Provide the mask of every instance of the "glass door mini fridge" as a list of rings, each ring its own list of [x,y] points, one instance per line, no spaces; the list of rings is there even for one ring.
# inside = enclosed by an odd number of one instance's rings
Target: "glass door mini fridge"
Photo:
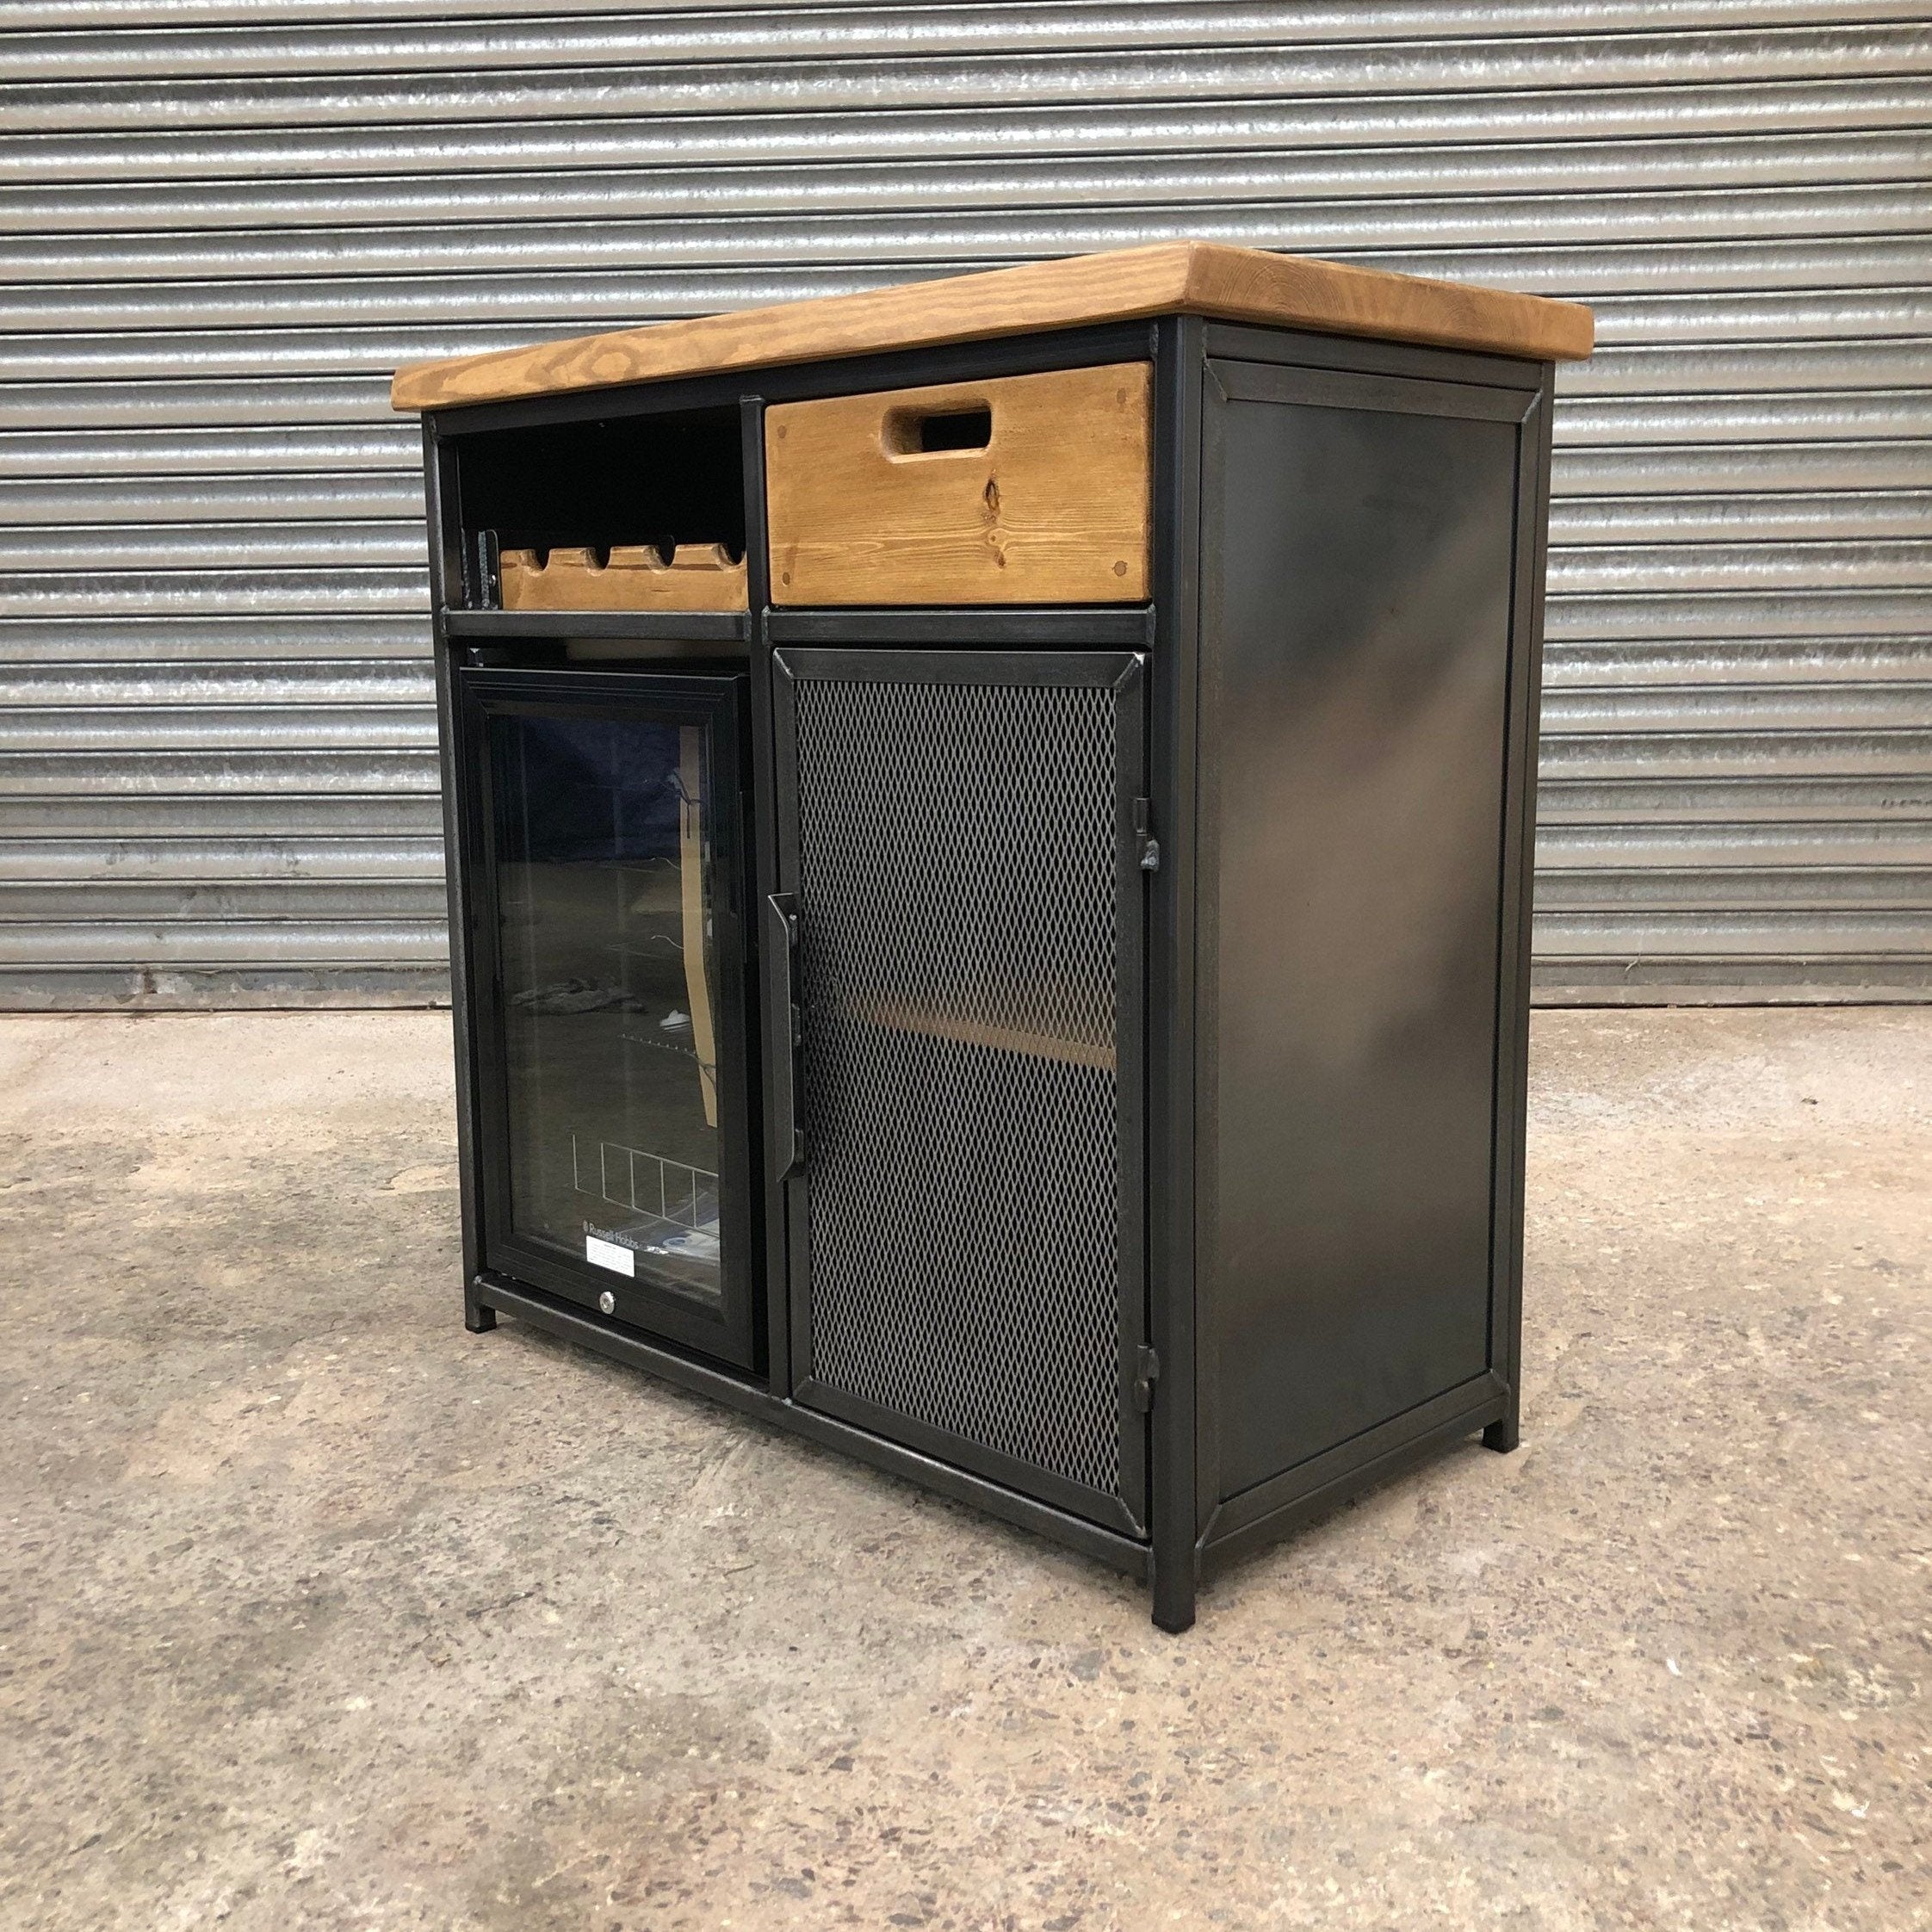
[[[465,668],[457,674],[462,796],[472,839],[471,912],[483,1263],[618,1320],[734,1365],[754,1365],[755,1192],[748,1000],[742,675]]]

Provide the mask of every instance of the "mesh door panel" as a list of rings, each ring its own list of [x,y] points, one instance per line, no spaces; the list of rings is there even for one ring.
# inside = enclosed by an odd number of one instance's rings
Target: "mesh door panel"
[[[1118,783],[1113,697],[1105,689],[804,678],[796,685],[804,1127],[808,1135],[811,1341],[814,1376],[850,1395],[1108,1495],[1119,1493],[1120,1129],[1117,1071]]]

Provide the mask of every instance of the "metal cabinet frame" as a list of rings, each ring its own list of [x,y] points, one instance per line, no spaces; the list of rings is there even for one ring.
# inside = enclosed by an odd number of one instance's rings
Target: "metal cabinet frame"
[[[1175,1632],[1192,1622],[1198,1583],[1239,1557],[1453,1439],[1480,1430],[1493,1449],[1517,1441],[1529,913],[1552,371],[1548,363],[1168,314],[1148,321],[444,411],[424,418],[436,672],[443,749],[467,1322],[485,1330],[502,1310],[1099,1558],[1150,1584],[1155,1622]],[[459,664],[563,635],[678,641],[693,657],[740,653],[749,666],[757,902],[780,890],[785,782],[777,760],[773,695],[788,647],[1146,653],[1147,790],[1162,859],[1147,889],[1144,971],[1146,1341],[1159,1376],[1148,1422],[1146,1516],[1110,1526],[1040,1499],[916,1443],[893,1440],[814,1403],[791,1345],[793,1282],[787,1266],[788,1162],[769,1152],[763,1166],[766,1307],[763,1365],[749,1375],[593,1314],[485,1266],[480,1188],[480,1068],[474,934],[480,916],[474,827],[465,824],[449,764]],[[1197,1343],[1214,1310],[1213,1283],[1197,1271],[1203,1147],[1197,1118],[1198,947],[1213,828],[1200,819],[1198,694],[1203,649],[1202,501],[1217,362],[1272,367],[1263,380],[1293,395],[1342,377],[1433,386],[1418,399],[1517,424],[1517,488],[1508,666],[1495,1056],[1489,1366],[1483,1376],[1307,1460],[1241,1497],[1222,1498],[1215,1469],[1214,1391]],[[763,411],[766,402],[1137,359],[1154,364],[1152,598],[1145,606],[775,610],[771,604],[763,469]],[[539,616],[462,608],[461,456],[464,438],[529,425],[727,404],[740,408],[750,605],[745,615]],[[765,1054],[776,1052],[768,994]]]

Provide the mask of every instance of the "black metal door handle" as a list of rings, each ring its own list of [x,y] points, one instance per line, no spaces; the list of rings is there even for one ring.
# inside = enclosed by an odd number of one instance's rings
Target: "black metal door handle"
[[[804,1136],[798,1122],[799,1065],[802,1037],[802,1018],[796,994],[796,959],[799,934],[799,917],[796,894],[780,893],[769,895],[766,901],[768,942],[776,1050],[771,1085],[771,1110],[775,1173],[781,1180],[802,1165],[805,1155]]]

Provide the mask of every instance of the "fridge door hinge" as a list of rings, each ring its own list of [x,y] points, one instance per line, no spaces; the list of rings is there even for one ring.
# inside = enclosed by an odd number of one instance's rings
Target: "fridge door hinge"
[[[473,545],[462,553],[464,605],[471,610],[489,610],[501,608],[501,590],[498,537],[495,529],[482,529],[473,533]]]
[[[1142,796],[1133,800],[1132,821],[1137,864],[1142,870],[1151,873],[1158,870],[1161,864],[1160,843],[1151,832],[1151,800]]]
[[[1136,1378],[1133,1384],[1133,1397],[1136,1409],[1143,1415],[1150,1413],[1154,1404],[1155,1390],[1160,1371],[1158,1353],[1151,1347],[1142,1345],[1137,1349],[1136,1363]]]

